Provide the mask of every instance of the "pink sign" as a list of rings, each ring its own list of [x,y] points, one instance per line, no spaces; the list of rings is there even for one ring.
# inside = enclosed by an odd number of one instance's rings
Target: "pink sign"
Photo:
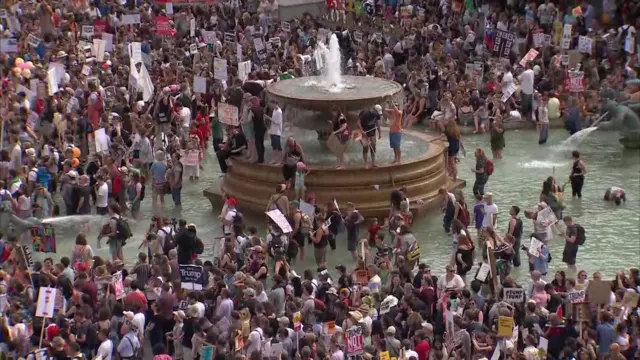
[[[159,35],[171,35],[171,27],[169,22],[169,18],[165,16],[157,16],[155,20],[156,29],[156,33]]]

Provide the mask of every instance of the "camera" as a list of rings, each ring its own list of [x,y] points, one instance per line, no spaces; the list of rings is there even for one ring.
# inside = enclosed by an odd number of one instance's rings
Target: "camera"
[[[528,252],[529,251],[528,247],[527,247],[523,245],[522,245],[520,249],[520,250]]]

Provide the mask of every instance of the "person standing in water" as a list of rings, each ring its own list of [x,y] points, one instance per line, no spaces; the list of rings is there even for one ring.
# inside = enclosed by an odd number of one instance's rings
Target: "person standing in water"
[[[580,153],[577,151],[572,151],[572,168],[569,180],[571,184],[572,190],[572,196],[580,198],[582,197],[582,192],[585,176],[588,174],[585,163],[580,158]]]
[[[513,247],[514,251],[514,256],[512,260],[514,267],[519,267],[521,263],[519,250],[521,245],[521,240],[523,232],[523,223],[519,216],[520,208],[515,205],[511,207],[510,212],[511,218],[508,225],[507,235],[512,237],[514,239],[514,243]]]
[[[392,164],[399,164],[401,161],[401,145],[402,117],[402,112],[399,108],[397,102],[392,102],[392,107],[389,109],[385,109],[386,114],[391,120],[389,131],[389,135],[390,147],[393,149],[394,157]]]
[[[504,128],[501,120],[497,119],[490,119],[490,141],[492,153],[494,159],[502,159],[503,150],[505,147]]]

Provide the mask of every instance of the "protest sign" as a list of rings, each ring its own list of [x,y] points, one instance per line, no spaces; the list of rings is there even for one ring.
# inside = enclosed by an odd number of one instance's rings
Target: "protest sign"
[[[24,257],[26,264],[28,267],[32,267],[34,263],[32,254],[31,249],[30,247],[26,245],[22,245],[21,247]]]
[[[508,58],[513,46],[515,39],[515,35],[510,32],[497,29],[495,35],[493,51],[494,56],[502,57],[504,58]]]
[[[589,303],[596,305],[605,305],[609,304],[612,290],[611,289],[611,281],[595,280],[590,280],[587,289],[586,293]]]
[[[18,44],[17,40],[12,38],[7,38],[9,39],[0,39],[0,53],[14,53],[18,52]]]
[[[510,83],[507,87],[507,88],[503,90],[503,94],[502,95],[501,100],[503,103],[507,101],[513,94],[517,89],[517,85],[513,84],[515,83]]]
[[[356,278],[356,279],[355,283],[361,286],[367,286],[369,281],[368,272],[367,270],[358,270],[355,272]]]
[[[38,47],[41,41],[41,39],[32,34],[29,34],[28,37],[28,41],[29,45],[35,48]]]
[[[561,43],[561,48],[565,50],[569,50],[571,42],[572,26],[571,24],[565,24],[563,28],[562,38]]]
[[[94,35],[94,26],[92,25],[83,25],[82,27],[82,31],[81,36],[88,39],[92,39]]]
[[[354,40],[358,42],[362,42],[363,38],[363,36],[362,32],[358,31],[355,31],[354,34]]]
[[[558,220],[555,214],[551,208],[551,207],[547,206],[547,207],[539,211],[538,211],[536,220],[542,224],[543,225],[547,227],[551,226],[557,222]]]
[[[625,39],[624,48],[625,52],[632,54],[634,53],[635,43],[635,32],[629,31],[628,31]]]
[[[361,326],[353,326],[347,330],[347,355],[352,356],[362,354],[364,350],[364,338]]]
[[[216,35],[215,31],[201,31],[202,36],[205,44],[215,44],[216,42]]]
[[[179,267],[180,274],[181,288],[191,290],[202,290],[204,284],[203,267],[198,265],[180,264]]]
[[[280,47],[281,43],[281,41],[280,37],[273,37],[269,38],[269,41],[273,46]],[[255,44],[255,40],[257,39],[254,39],[254,46]]]
[[[107,21],[103,19],[97,19],[95,20],[94,21],[94,36],[101,36],[101,35],[106,29],[107,25]]]
[[[514,320],[512,317],[506,316],[499,316],[498,323],[498,336],[511,338],[513,330],[514,324]]]
[[[33,250],[37,252],[52,253],[56,253],[56,240],[54,228],[51,224],[42,223],[37,226],[32,227],[30,232],[32,240]]]
[[[192,18],[190,21],[190,37],[195,37],[195,33],[196,23],[195,18]]]
[[[114,294],[118,300],[124,298],[126,294],[123,282],[123,276],[122,271],[118,271],[113,275],[112,280],[112,284],[114,288]]]
[[[94,137],[96,145],[96,151],[99,153],[108,153],[109,151],[108,141],[106,133],[104,128],[101,128],[95,131],[94,132]]]
[[[530,237],[530,243],[528,251],[531,256],[535,257],[539,257],[540,255],[541,248],[543,245],[543,243],[534,237]]]
[[[266,212],[266,215],[281,229],[284,234],[287,234],[292,232],[292,230],[291,226],[289,222],[285,217],[280,210],[276,209]]]
[[[214,58],[214,78],[222,81],[226,81],[228,76],[227,71],[227,61],[226,59],[218,58]]]
[[[224,35],[224,43],[235,43],[236,41],[236,34],[231,32],[225,32]]]
[[[568,75],[565,79],[565,87],[569,89],[570,92],[584,92],[584,71],[568,71]]]
[[[569,299],[571,304],[575,304],[582,303],[586,302],[586,292],[585,290],[581,290],[579,291],[569,292],[567,295],[568,299]]]
[[[0,19],[8,19],[9,16],[8,13],[7,9],[0,9]]]
[[[57,289],[55,288],[44,287],[40,287],[39,290],[37,303],[36,310],[36,316],[46,318],[53,318],[55,310],[55,301]]]
[[[193,89],[195,93],[206,93],[206,78],[198,76],[194,76],[194,82]]]
[[[171,31],[170,22],[169,18],[165,16],[157,16],[155,20],[156,33],[159,35],[171,35]]]
[[[533,44],[535,48],[539,48],[544,46],[545,40],[545,34],[544,34],[542,29],[540,29],[534,33],[533,36]]]
[[[47,74],[47,78],[48,92],[49,96],[52,96],[59,91],[57,77],[56,79],[55,71],[57,70],[53,69],[53,68],[48,70]]]
[[[379,352],[379,360],[391,360],[389,351]]]
[[[522,67],[526,67],[527,63],[534,60],[536,58],[539,53],[538,51],[534,49],[530,49],[527,53],[521,60],[519,63]]]
[[[105,43],[105,51],[108,52],[112,52],[113,50],[113,43],[114,35],[109,33],[103,32],[101,35],[101,36]]]
[[[578,47],[578,51],[581,53],[591,54],[592,52],[593,45],[592,44],[592,39],[588,37],[584,36],[579,36]]]
[[[189,49],[190,55],[194,55],[198,52],[198,48],[196,43],[192,43],[194,44],[190,44]]]
[[[294,330],[295,331],[297,332],[302,330],[302,317],[301,312],[297,311],[299,312],[294,313],[292,318],[293,322]]]
[[[503,288],[503,301],[510,303],[520,303],[524,302],[524,289],[520,288]]]
[[[97,61],[99,62],[103,62],[104,60],[105,48],[105,41],[102,39],[93,39],[93,48],[92,46],[94,56],[95,56]]]
[[[128,15],[123,15],[120,22],[119,26],[129,25],[133,25],[140,24],[141,22],[141,15],[139,14],[126,14]],[[156,25],[157,27],[157,23],[156,21]]]
[[[478,270],[477,275],[476,273],[475,279],[476,279],[482,282],[485,282],[489,274],[491,269],[489,264],[487,263],[482,263],[482,264]]]
[[[238,65],[238,77],[243,83],[248,79],[248,75],[251,71],[251,64],[252,64],[250,60],[242,62],[241,61]]]
[[[281,27],[283,31],[289,32],[291,31],[290,24],[289,22],[284,21],[282,22],[281,23]]]
[[[230,104],[222,103],[218,103],[218,117],[220,122],[232,126],[239,126],[238,112],[238,108]]]

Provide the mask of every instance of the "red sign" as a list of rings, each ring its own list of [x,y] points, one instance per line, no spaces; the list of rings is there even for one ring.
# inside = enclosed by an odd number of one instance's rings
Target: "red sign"
[[[94,21],[94,37],[98,37],[101,36],[102,33],[106,31],[106,28],[107,24],[106,20],[100,19],[98,19]]]
[[[156,32],[159,35],[171,35],[171,27],[169,22],[169,18],[165,16],[157,16],[155,20]]]
[[[566,92],[584,92],[584,72],[580,71],[569,71],[564,81],[564,87]]]
[[[347,338],[347,355],[350,356],[362,354],[364,350],[364,338],[362,332],[362,328],[359,326],[354,326],[347,330],[346,334]]]

